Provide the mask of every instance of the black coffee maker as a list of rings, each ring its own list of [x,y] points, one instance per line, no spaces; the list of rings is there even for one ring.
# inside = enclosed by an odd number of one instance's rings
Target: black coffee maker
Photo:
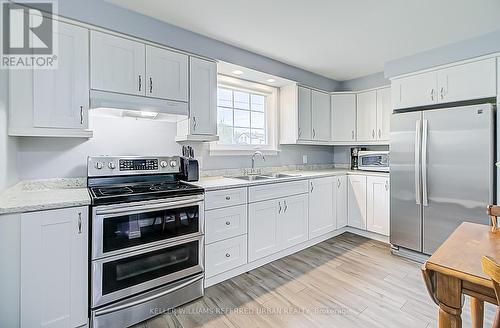
[[[354,147],[352,148],[351,149],[351,170],[357,170],[358,168],[358,155],[359,151],[362,151],[367,149],[363,147]]]

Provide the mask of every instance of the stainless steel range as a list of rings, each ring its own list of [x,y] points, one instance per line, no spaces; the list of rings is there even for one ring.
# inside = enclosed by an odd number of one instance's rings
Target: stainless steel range
[[[203,251],[204,225],[203,189],[180,181],[183,173],[180,157],[102,157],[88,157],[88,185],[92,200],[91,217],[91,274],[90,307],[93,327],[127,327],[202,296],[204,279]]]

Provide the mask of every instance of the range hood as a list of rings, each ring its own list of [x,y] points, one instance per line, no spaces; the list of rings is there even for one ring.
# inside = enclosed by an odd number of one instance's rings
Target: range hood
[[[95,90],[90,90],[90,108],[94,111],[99,111],[99,113],[114,116],[121,116],[138,117],[175,122],[183,120],[188,117],[188,103],[186,102],[169,100],[122,94],[118,93]]]

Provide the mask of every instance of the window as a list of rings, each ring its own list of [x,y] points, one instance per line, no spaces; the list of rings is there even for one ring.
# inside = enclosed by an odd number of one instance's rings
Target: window
[[[225,76],[219,75],[218,79],[217,102],[217,133],[219,137],[219,141],[212,143],[210,147],[211,155],[246,155],[252,153],[257,149],[272,154],[277,152],[276,135],[277,131],[276,127],[277,89],[269,86]]]
[[[236,90],[224,87],[218,87],[217,127],[219,139],[219,143],[228,145],[232,144],[239,145],[267,145],[266,128],[266,95],[245,91]]]

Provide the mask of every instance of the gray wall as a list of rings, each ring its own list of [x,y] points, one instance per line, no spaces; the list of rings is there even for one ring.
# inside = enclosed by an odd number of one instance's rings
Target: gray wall
[[[186,30],[141,14],[127,10],[101,0],[58,0],[58,10],[60,15],[87,23],[158,43],[171,47],[208,57],[232,63],[285,78],[328,91],[334,91],[338,86],[338,82],[310,72],[239,48]]]
[[[387,62],[384,69],[385,76],[389,78],[399,75],[450,63],[493,53],[500,52],[500,30],[498,30],[484,35],[448,45]]]
[[[339,84],[338,91],[356,91],[368,89],[390,85],[390,81],[385,78],[384,72],[377,72],[379,73],[372,74],[358,78],[344,81],[341,81]]]

